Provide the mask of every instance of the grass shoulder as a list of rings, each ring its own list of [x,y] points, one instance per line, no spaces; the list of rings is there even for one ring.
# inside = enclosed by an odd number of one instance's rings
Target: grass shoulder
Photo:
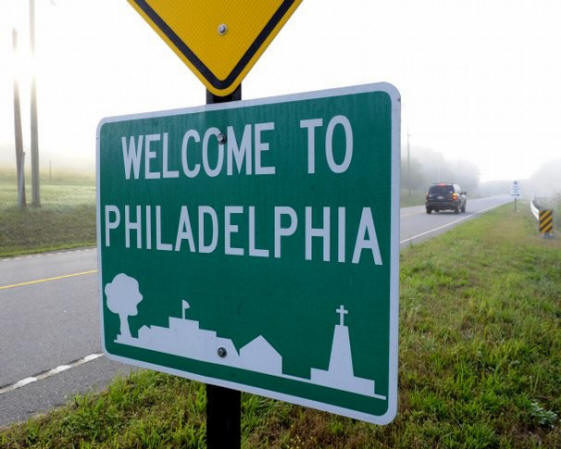
[[[0,257],[87,246],[94,246],[96,237],[95,222],[95,183],[83,181],[79,182],[70,178],[66,184],[62,178],[53,184],[42,184],[41,189],[41,207],[35,207],[29,206],[21,211],[17,206],[17,196],[15,183],[5,179],[0,179]],[[28,202],[30,198],[30,188],[27,188]]]
[[[242,417],[243,448],[357,448],[511,448],[516,449],[561,447],[561,239],[547,240],[538,237],[534,220],[527,212],[516,213],[507,205],[459,226],[455,231],[406,249],[401,254],[400,348],[399,359],[399,406],[397,418],[388,426],[376,426],[252,395],[243,394]],[[117,380],[105,392],[76,397],[64,407],[22,424],[0,431],[0,447],[8,449],[51,447],[114,448],[204,447],[205,397],[203,384],[144,370]]]

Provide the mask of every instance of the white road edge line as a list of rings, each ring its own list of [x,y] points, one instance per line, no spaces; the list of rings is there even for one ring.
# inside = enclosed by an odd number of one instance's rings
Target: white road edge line
[[[476,212],[471,215],[467,216],[446,224],[426,231],[400,241],[400,244],[406,243],[413,240],[423,236],[429,234],[433,233],[437,231],[453,225],[460,222],[464,221],[486,212],[499,206],[495,205]]]
[[[6,393],[13,391],[35,382],[48,378],[65,371],[76,367],[97,359],[103,356],[103,353],[94,353],[80,359],[70,364],[65,365],[61,365],[48,371],[43,372],[35,376],[28,377],[8,385],[4,387],[0,388],[0,395]]]

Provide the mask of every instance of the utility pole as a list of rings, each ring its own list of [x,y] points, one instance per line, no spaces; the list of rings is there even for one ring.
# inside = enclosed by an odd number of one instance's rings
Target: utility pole
[[[410,198],[411,196],[411,181],[410,160],[410,134],[411,133],[407,132],[407,176],[408,194]]]
[[[32,180],[32,206],[40,207],[39,165],[38,133],[37,114],[37,101],[36,78],[35,70],[34,72],[33,70],[31,82],[31,98],[30,102],[31,110],[30,124],[31,128],[31,136],[30,140],[31,146],[31,158]],[[29,0],[29,7],[30,31],[30,45],[31,57],[35,58],[35,0]]]
[[[13,81],[14,122],[15,143],[17,178],[17,186],[18,206],[21,210],[26,207],[26,205],[24,171],[24,161],[23,142],[21,118],[21,112],[19,90],[19,84],[16,74]],[[17,55],[18,42],[18,32],[14,29],[12,30],[13,44],[13,51],[14,55]]]

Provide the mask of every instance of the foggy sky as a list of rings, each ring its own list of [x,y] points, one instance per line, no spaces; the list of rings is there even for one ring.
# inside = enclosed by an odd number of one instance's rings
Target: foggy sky
[[[552,0],[482,0],[430,1],[404,0],[376,2],[369,0],[305,0],[243,82],[243,97],[247,99],[382,81],[393,83],[402,93],[402,144],[410,132],[412,147],[425,147],[441,153],[449,160],[469,160],[479,167],[482,180],[530,178],[541,166],[559,154],[561,110],[561,64],[558,57],[558,45],[561,40],[561,2]],[[203,85],[124,0],[55,0],[37,0],[37,61],[41,160],[44,168],[50,159],[55,165],[74,165],[93,169],[95,158],[95,130],[101,117],[201,105],[205,99]],[[16,65],[11,54],[11,25],[16,24],[25,38],[27,31],[27,1],[5,0],[9,14],[0,14],[0,61],[10,70],[0,70],[0,163],[13,161],[12,76]],[[28,133],[27,79],[22,77],[24,129]]]

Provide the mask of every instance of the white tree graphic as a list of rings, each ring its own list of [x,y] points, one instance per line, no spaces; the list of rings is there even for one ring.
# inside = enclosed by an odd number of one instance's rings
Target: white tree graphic
[[[105,293],[107,297],[107,306],[111,312],[118,314],[120,321],[120,335],[124,338],[131,338],[130,330],[128,320],[128,316],[136,316],[138,313],[137,307],[138,303],[142,301],[143,297],[139,290],[139,285],[137,280],[123,273],[120,273],[114,277],[113,281],[105,286]]]

